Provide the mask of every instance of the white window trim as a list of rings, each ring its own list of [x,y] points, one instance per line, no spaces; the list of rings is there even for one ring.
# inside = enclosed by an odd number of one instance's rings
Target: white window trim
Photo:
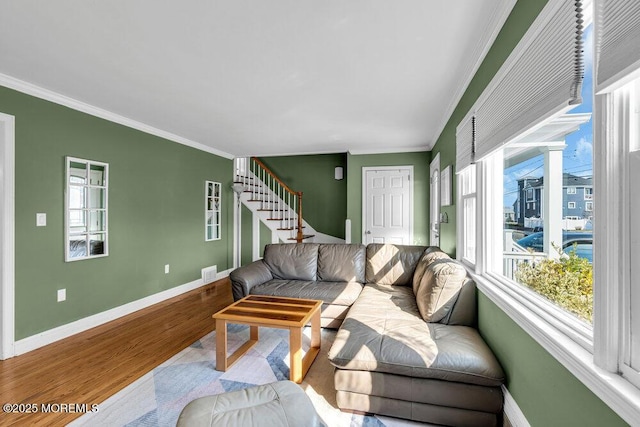
[[[570,186],[572,187],[567,187],[567,194],[577,194],[577,190],[575,186]]]
[[[567,207],[569,209],[576,209],[576,202],[568,202]]]
[[[461,172],[458,176],[458,186],[457,217],[463,222],[465,218],[464,205],[465,200],[470,199],[475,199],[476,207],[476,216],[479,208],[478,205],[477,169],[476,165],[470,165]],[[462,249],[461,254],[457,259],[468,267],[473,268],[475,267],[478,257],[478,234],[476,226],[475,247],[475,260],[471,260],[465,256],[464,242],[465,232],[458,233],[458,247]],[[470,176],[473,170],[468,168],[476,168],[476,172],[473,185],[476,190],[465,194],[464,192],[462,180],[467,179],[471,179],[471,176],[467,177],[461,176],[468,173]]]

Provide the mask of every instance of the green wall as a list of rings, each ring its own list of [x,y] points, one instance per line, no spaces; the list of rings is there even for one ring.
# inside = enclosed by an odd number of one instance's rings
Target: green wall
[[[198,279],[201,268],[216,264],[219,272],[231,267],[231,194],[232,161],[157,137],[0,86],[0,112],[15,116],[16,135],[15,158],[15,293],[16,325],[15,336],[18,340]],[[66,263],[64,259],[64,211],[65,159],[67,155],[109,163],[109,257]],[[221,181],[223,191],[222,240],[209,242],[204,241],[204,180]],[[47,227],[35,227],[35,213],[47,213]],[[56,302],[57,289],[67,288],[67,301]],[[170,264],[170,274],[164,274],[164,264]]]
[[[346,201],[347,185],[346,180],[334,180],[334,168],[339,166],[346,170],[346,154],[330,154],[272,157],[263,157],[259,159],[277,176],[294,191],[303,191],[303,217],[313,228],[319,232],[343,239],[345,238]]]
[[[482,293],[479,294],[479,321],[483,337],[499,359],[507,375],[507,388],[532,426],[574,426],[578,427],[595,426],[623,426],[628,425],[574,376]]]
[[[429,165],[431,158],[431,152],[411,152],[407,153],[393,153],[362,155],[347,155],[347,218],[351,219],[352,229],[352,243],[362,243],[362,168],[378,166],[397,166],[412,165],[414,169],[414,228],[414,244],[419,245],[428,245],[429,239]]]
[[[532,426],[609,426],[626,425],[614,412],[569,372],[552,356],[539,345],[508,316],[480,292],[479,299],[479,328],[481,333],[496,354],[506,372],[508,389]],[[450,118],[433,149],[432,154],[440,153],[441,169],[455,162],[455,132],[456,128],[542,9],[547,0],[518,0],[507,21]],[[456,227],[455,206],[442,208],[449,216],[449,225],[441,229],[441,246],[449,253],[455,253],[456,238],[455,233]]]

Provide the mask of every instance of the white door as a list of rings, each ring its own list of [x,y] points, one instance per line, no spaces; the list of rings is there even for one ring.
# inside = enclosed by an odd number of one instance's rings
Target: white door
[[[374,243],[412,244],[412,218],[413,166],[401,166],[393,168],[363,168],[363,244]]]
[[[439,246],[439,234],[440,200],[440,158],[438,153],[430,164],[430,246]]]

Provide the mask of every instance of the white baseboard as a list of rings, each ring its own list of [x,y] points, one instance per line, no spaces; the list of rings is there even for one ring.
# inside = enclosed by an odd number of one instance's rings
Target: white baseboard
[[[204,286],[202,278],[194,281],[166,290],[97,314],[33,335],[15,342],[14,346],[15,356],[20,355],[79,333],[106,323],[174,297],[198,288]],[[218,272],[217,280],[222,279],[228,276],[232,269]]]
[[[504,414],[508,419],[512,427],[529,427],[531,426],[514,399],[505,386],[503,384],[502,389],[504,397]]]

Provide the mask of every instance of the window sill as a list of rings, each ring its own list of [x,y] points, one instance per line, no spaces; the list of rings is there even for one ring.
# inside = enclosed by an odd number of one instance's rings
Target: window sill
[[[521,301],[521,297],[507,287],[492,278],[472,274],[479,290],[501,309],[537,342],[566,368],[591,391],[618,414],[622,418],[631,425],[637,424],[640,419],[640,390],[617,373],[608,372],[596,366],[593,361],[593,354],[575,340],[552,324],[548,320],[529,308]]]

